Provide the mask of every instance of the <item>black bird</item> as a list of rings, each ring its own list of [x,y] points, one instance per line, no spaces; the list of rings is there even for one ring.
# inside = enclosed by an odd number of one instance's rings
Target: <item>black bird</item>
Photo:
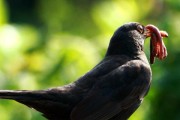
[[[140,105],[144,97],[147,93],[149,89],[152,75],[150,66],[148,61],[143,51],[144,41],[148,36],[146,28],[147,27],[135,22],[125,24],[116,30],[110,41],[109,47],[103,60],[98,64],[94,68],[74,82],[70,84],[60,87],[43,90],[27,91],[29,90],[0,90],[0,99],[11,99],[23,104],[40,112],[49,120],[127,120]]]

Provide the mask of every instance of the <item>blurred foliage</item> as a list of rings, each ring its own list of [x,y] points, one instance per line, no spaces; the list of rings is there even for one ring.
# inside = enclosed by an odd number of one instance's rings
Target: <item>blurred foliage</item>
[[[151,90],[141,106],[129,120],[180,120],[180,113],[179,109],[180,105],[180,70],[179,72],[180,64],[180,39],[179,31],[180,31],[180,0],[108,0],[98,0],[100,1],[92,0],[28,0],[0,0],[0,84],[0,89],[45,89],[70,83],[85,73],[98,63],[103,58],[111,36],[116,29],[124,23],[132,21],[137,21],[145,25],[150,23],[155,25],[169,33],[169,38],[164,40],[169,54],[166,60],[162,61],[156,60],[156,63],[152,65],[153,77]],[[18,103],[6,100],[0,100],[0,118],[3,120],[45,120],[38,112]],[[149,41],[146,40],[145,47],[145,51],[149,57]]]

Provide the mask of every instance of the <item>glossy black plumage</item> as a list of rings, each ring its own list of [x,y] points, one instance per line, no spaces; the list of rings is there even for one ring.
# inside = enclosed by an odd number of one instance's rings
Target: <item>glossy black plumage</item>
[[[151,77],[151,70],[149,64],[143,51],[144,41],[146,37],[144,33],[144,27],[138,23],[127,23],[119,28],[114,34],[111,40],[106,54],[103,60],[90,71],[73,83],[62,87],[54,88],[46,90],[32,91],[18,91],[0,90],[0,98],[5,99],[12,99],[33,108],[42,113],[49,120],[127,120],[136,109],[138,108],[149,89],[150,85]],[[139,27],[143,28],[140,31]]]

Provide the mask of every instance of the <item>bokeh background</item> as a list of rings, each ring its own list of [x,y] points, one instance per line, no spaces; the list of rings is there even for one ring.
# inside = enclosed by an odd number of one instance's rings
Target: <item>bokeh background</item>
[[[153,77],[151,90],[141,106],[129,120],[180,120],[180,51],[180,0],[0,0],[0,89],[25,89],[29,90],[46,89],[50,87],[54,87],[70,83],[78,78],[88,71],[102,59],[105,53],[111,36],[118,27],[127,22],[136,21],[145,25],[150,23],[155,25],[169,33],[169,38],[164,40],[168,50],[168,56],[166,60],[162,61],[156,60],[155,64],[152,65]],[[0,100],[0,120],[45,120],[38,112],[16,102],[5,100]],[[149,59],[149,39],[147,39],[145,45],[145,51]]]

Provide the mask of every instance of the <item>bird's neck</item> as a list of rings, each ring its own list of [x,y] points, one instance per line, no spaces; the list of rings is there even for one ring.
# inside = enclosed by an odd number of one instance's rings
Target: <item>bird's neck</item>
[[[106,53],[106,56],[119,55],[124,55],[133,56],[137,56],[141,54],[142,54],[143,50],[143,47],[141,46],[137,47],[139,46],[128,45],[127,43],[114,42],[110,42],[108,49]]]

